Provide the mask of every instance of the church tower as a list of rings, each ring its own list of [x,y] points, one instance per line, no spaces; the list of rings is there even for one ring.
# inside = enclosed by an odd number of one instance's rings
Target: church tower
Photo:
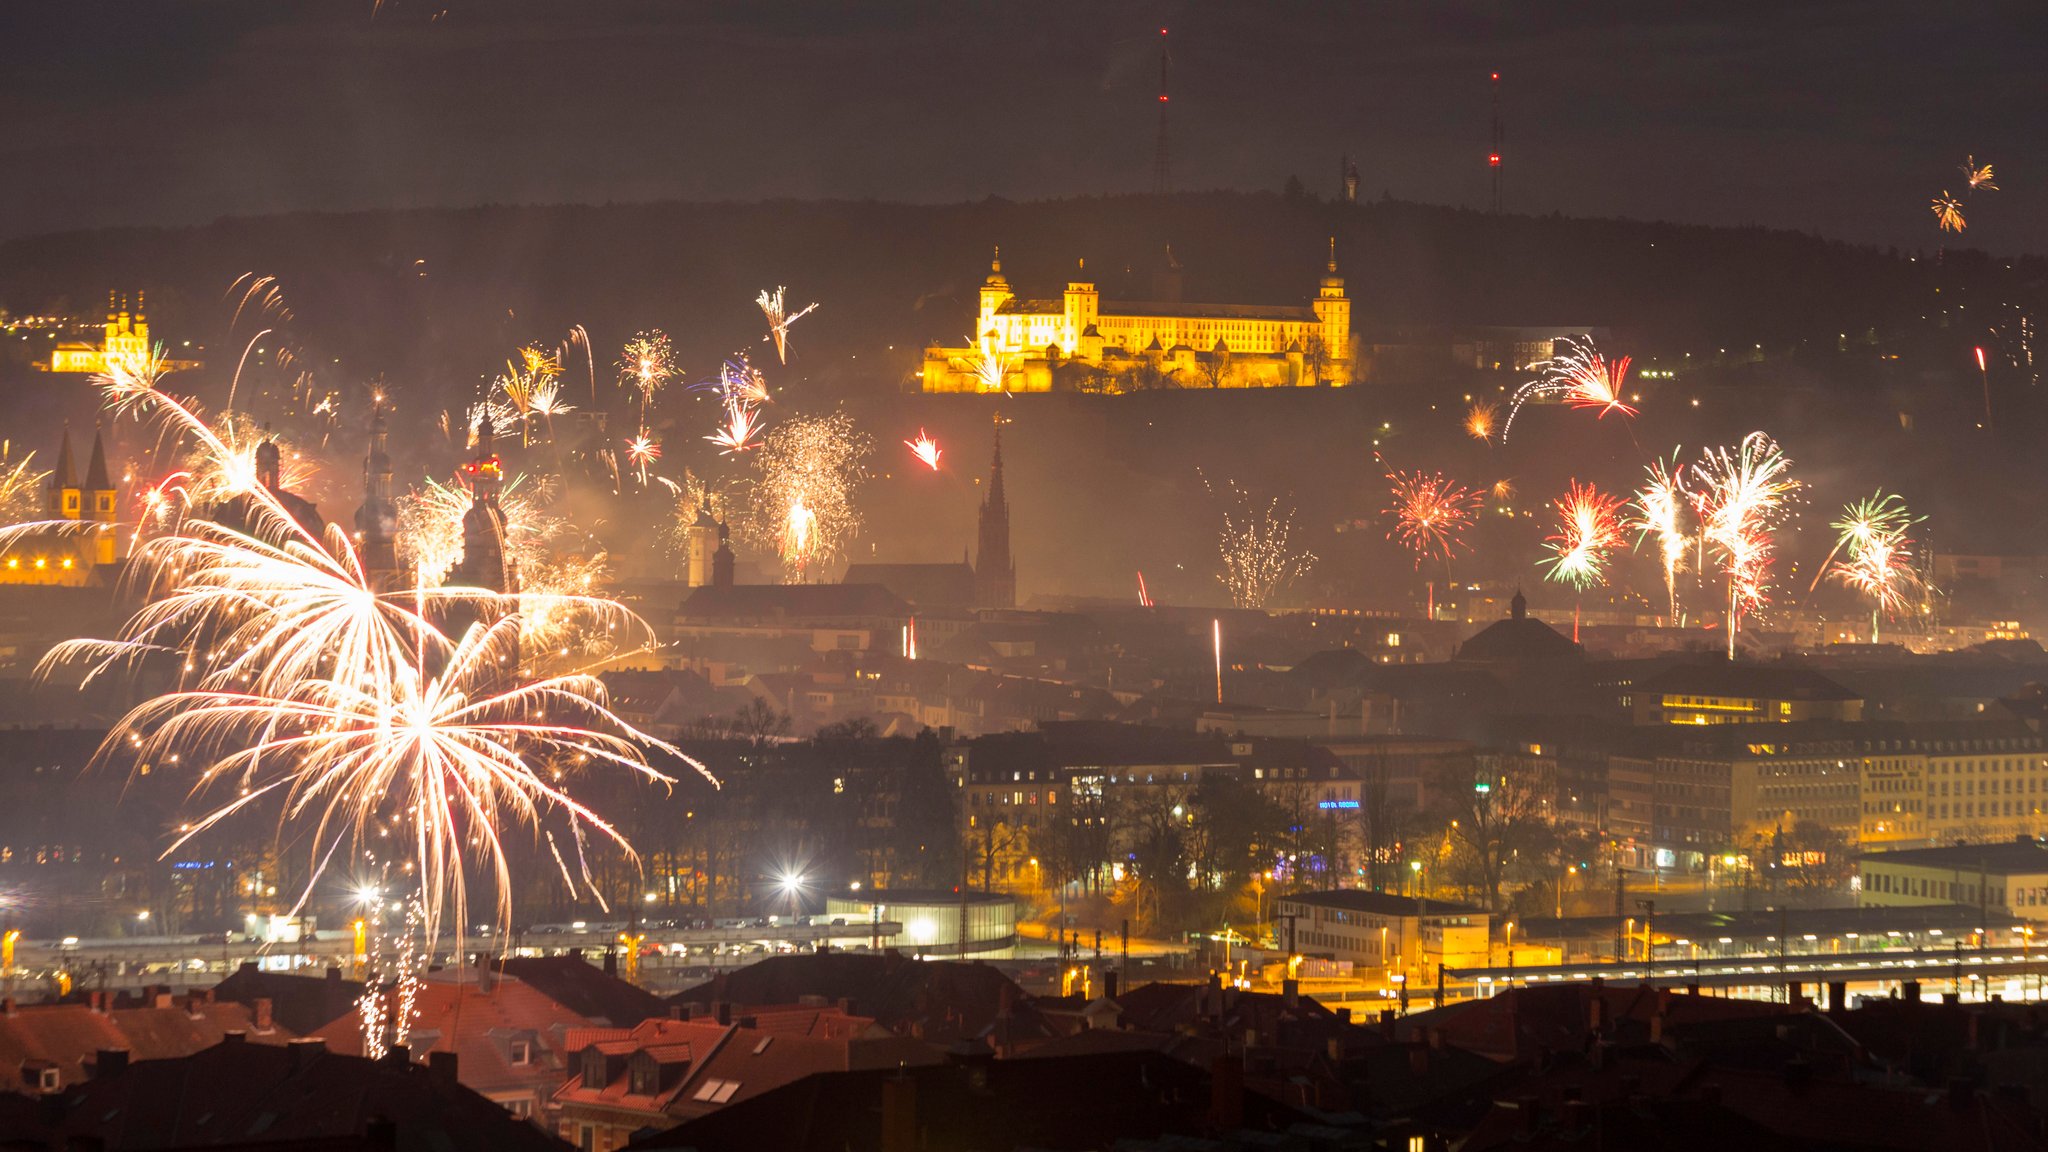
[[[691,589],[711,585],[716,555],[723,536],[719,522],[712,517],[707,504],[702,503],[693,523],[684,530],[687,586]]]
[[[735,556],[730,546],[728,525],[724,522],[719,522],[716,529],[717,547],[713,557],[711,586],[730,589],[734,584],[735,574]]]
[[[472,503],[463,520],[464,555],[446,579],[448,585],[477,588],[503,593],[517,592],[517,577],[508,561],[506,518],[499,503],[503,477],[502,464],[495,451],[493,434],[487,419],[479,421],[476,428],[477,454],[463,466],[463,477],[471,492]]]
[[[978,543],[974,580],[975,602],[979,607],[1010,608],[1015,607],[1015,570],[1010,548],[1010,522],[1005,490],[998,423],[996,431],[988,492],[980,509]]]
[[[97,526],[92,544],[94,565],[111,565],[115,563],[119,540],[116,522],[116,491],[109,474],[102,432],[96,428],[83,494],[90,503],[91,518]]]
[[[972,335],[975,343],[979,345],[994,326],[994,316],[999,307],[1012,298],[1013,294],[1003,273],[1000,261],[1000,248],[996,247],[991,263],[991,271],[979,292],[979,313],[977,329]]]
[[[1320,279],[1318,295],[1312,302],[1312,308],[1320,323],[1320,335],[1327,364],[1323,371],[1324,379],[1333,384],[1351,384],[1350,368],[1351,350],[1350,346],[1351,304],[1346,296],[1344,278],[1339,274],[1334,249],[1334,237],[1330,237],[1325,276]]]
[[[387,450],[387,422],[381,396],[374,401],[371,415],[369,446],[364,462],[364,502],[355,515],[360,560],[371,588],[381,592],[394,591],[403,585],[396,553],[397,514],[392,495],[393,468]]]
[[[49,480],[48,519],[79,520],[83,518],[83,491],[79,483],[73,455],[68,422],[63,431],[58,463]]]

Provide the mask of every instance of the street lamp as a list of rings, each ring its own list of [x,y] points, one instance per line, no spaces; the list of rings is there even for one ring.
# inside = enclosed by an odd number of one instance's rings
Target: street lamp
[[[1516,924],[1511,920],[1505,923],[1506,937],[1508,980],[1508,985],[1511,991],[1513,987],[1513,972],[1515,964],[1515,960],[1512,943],[1512,937]]]

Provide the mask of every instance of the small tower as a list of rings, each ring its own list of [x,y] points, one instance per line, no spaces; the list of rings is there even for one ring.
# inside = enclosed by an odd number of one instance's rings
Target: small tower
[[[976,343],[980,342],[994,325],[994,317],[999,307],[1012,298],[1012,291],[1002,271],[999,245],[994,250],[989,274],[979,292],[979,313],[976,331],[972,334]]]
[[[402,584],[396,550],[397,514],[392,495],[393,468],[387,451],[388,431],[382,397],[373,400],[370,424],[369,446],[364,462],[364,501],[355,515],[360,560],[371,587],[378,591],[394,591]]]
[[[79,483],[73,455],[68,422],[63,431],[58,463],[50,478],[47,507],[49,519],[83,520],[83,491]]]
[[[93,542],[93,564],[98,565],[113,565],[116,561],[119,539],[116,523],[116,490],[109,474],[102,432],[96,427],[83,493],[90,502],[91,517],[97,526]]]
[[[715,587],[728,588],[733,586],[735,573],[735,556],[729,544],[729,529],[727,523],[721,522],[717,525],[717,548],[713,556],[711,585]]]
[[[1345,281],[1339,273],[1334,248],[1334,236],[1329,239],[1329,253],[1324,276],[1320,279],[1318,293],[1311,306],[1320,323],[1319,332],[1326,362],[1325,378],[1332,383],[1345,384],[1351,382],[1349,361],[1351,354],[1349,338],[1351,323],[1351,305],[1345,293]]]
[[[712,581],[717,551],[723,539],[722,525],[711,515],[707,504],[701,504],[693,523],[684,529],[686,561],[686,582],[688,587],[694,588],[708,586]]]
[[[471,492],[472,503],[463,520],[464,555],[446,580],[449,585],[484,589],[501,593],[517,592],[517,579],[509,564],[506,542],[507,523],[499,501],[502,484],[502,464],[496,453],[491,427],[486,418],[476,425],[477,454],[463,466],[463,477]]]
[[[1010,548],[1010,523],[1005,491],[998,422],[995,434],[989,489],[980,510],[977,554],[974,580],[976,606],[995,608],[1011,608],[1015,606],[1015,570]]]

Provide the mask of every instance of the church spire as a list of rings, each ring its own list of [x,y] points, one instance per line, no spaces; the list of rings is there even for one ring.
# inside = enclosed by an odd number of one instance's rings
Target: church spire
[[[980,510],[977,557],[975,567],[975,599],[978,606],[998,608],[1015,607],[1015,570],[1010,548],[1010,528],[1000,438],[1000,417],[996,425],[988,490]]]

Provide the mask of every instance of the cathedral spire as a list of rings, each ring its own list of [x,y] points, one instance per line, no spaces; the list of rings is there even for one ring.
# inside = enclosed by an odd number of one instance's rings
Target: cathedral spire
[[[1010,528],[1001,450],[999,417],[996,424],[988,490],[980,510],[977,557],[975,567],[975,601],[980,607],[1009,608],[1015,606],[1015,570],[1010,548]]]

